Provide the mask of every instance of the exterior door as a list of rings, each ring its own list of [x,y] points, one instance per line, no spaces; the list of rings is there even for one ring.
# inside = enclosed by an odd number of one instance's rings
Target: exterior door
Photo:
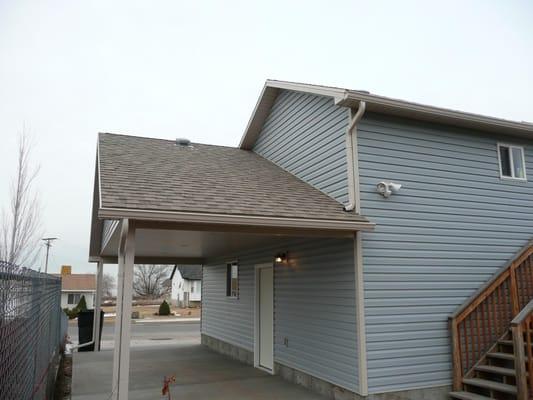
[[[256,363],[258,367],[273,371],[273,310],[274,306],[273,301],[273,269],[272,265],[258,266],[256,273],[256,287],[257,311],[256,323],[257,325],[256,333],[258,337],[256,339],[256,349],[258,353],[256,357]]]

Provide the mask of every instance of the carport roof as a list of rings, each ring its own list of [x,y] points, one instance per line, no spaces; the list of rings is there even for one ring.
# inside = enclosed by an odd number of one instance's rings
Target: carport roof
[[[174,141],[106,133],[100,133],[98,144],[98,172],[100,196],[100,209],[107,219],[114,214],[112,210],[136,210],[166,212],[182,212],[215,215],[269,217],[308,220],[324,220],[371,225],[366,218],[352,212],[344,212],[342,205],[317,189],[302,181],[280,167],[251,151],[236,148],[194,143],[188,146],[180,145]]]

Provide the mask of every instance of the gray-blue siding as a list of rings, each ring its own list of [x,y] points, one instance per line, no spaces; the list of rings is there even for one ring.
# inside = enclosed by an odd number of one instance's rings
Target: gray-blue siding
[[[371,393],[449,384],[451,380],[451,359],[447,317],[502,266],[533,236],[533,184],[500,179],[497,151],[497,141],[517,143],[526,146],[527,175],[533,180],[533,142],[517,138],[513,139],[368,114],[360,124],[358,139],[362,214],[377,224],[375,231],[363,235],[363,253],[369,389]],[[403,184],[400,192],[387,200],[376,193],[376,184],[383,179]]]
[[[354,267],[353,241],[346,239],[308,239],[287,241],[283,248],[268,247],[246,251],[237,256],[240,268],[239,299],[230,299],[225,296],[225,262],[235,258],[211,260],[204,266],[203,313],[202,332],[209,335],[252,351],[254,340],[254,265],[271,262],[277,251],[289,251],[289,265],[276,265],[274,269],[274,326],[275,334],[274,357],[275,361],[354,391],[358,390],[358,359],[357,354]],[[284,338],[288,338],[288,347],[284,345]]]
[[[317,188],[342,203],[347,203],[346,166],[345,143],[344,136],[348,122],[348,109],[336,106],[331,98],[311,95],[297,92],[281,91],[277,98],[257,140],[253,150],[257,153],[278,165],[299,178]]]

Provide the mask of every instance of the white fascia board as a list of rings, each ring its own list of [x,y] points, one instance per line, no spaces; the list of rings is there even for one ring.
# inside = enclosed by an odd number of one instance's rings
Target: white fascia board
[[[492,132],[504,132],[533,137],[533,123],[515,121],[498,118],[472,113],[426,105],[357,91],[347,91],[342,99],[337,99],[336,104],[340,106],[351,107],[357,107],[360,101],[365,101],[367,106],[368,111],[405,117],[423,121],[428,121]]]
[[[168,222],[189,223],[243,226],[252,226],[270,228],[319,229],[351,232],[360,230],[369,231],[374,229],[375,224],[370,222],[362,221],[293,218],[219,214],[188,212],[174,212],[133,209],[112,208],[100,208],[99,213],[99,218],[112,219],[120,219],[125,218],[136,220]]]

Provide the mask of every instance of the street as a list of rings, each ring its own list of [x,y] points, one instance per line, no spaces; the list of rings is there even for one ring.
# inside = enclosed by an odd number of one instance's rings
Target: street
[[[166,345],[187,343],[192,344],[200,342],[200,323],[183,321],[175,322],[144,322],[141,320],[132,323],[131,336],[131,347],[142,346],[142,347],[151,346]],[[101,347],[104,349],[113,347],[114,335],[114,323],[110,322],[105,322],[103,326]],[[73,344],[78,344],[78,329],[76,324],[70,323],[68,329],[70,340]]]

